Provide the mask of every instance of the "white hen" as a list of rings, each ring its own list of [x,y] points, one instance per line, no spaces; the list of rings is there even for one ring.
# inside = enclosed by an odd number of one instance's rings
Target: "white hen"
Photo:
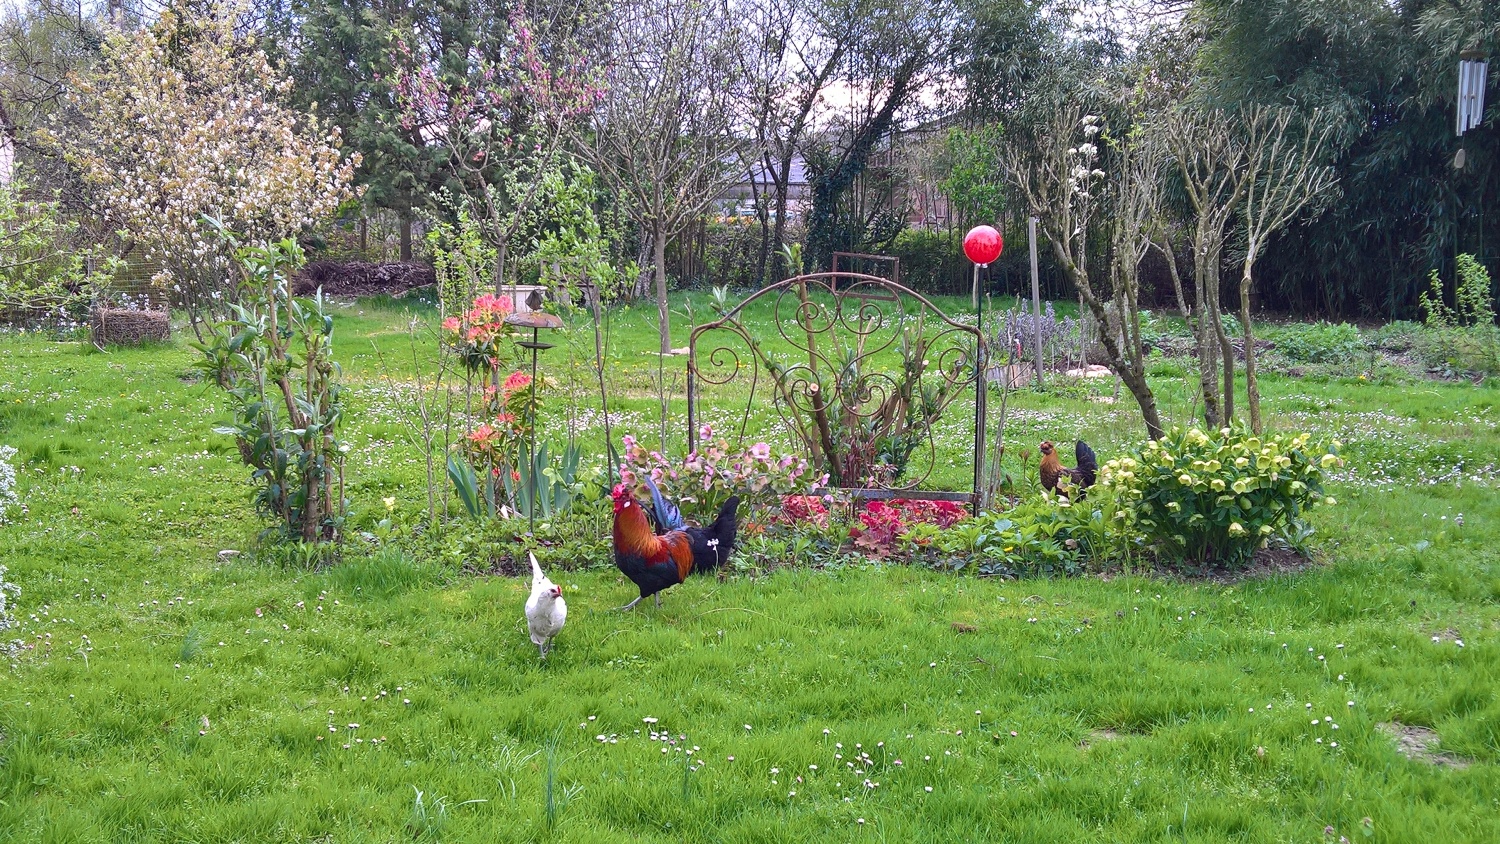
[[[561,589],[545,576],[533,554],[529,554],[533,575],[532,591],[524,609],[531,640],[539,647],[541,657],[545,659],[550,649],[551,641],[563,627],[566,619],[567,609]]]

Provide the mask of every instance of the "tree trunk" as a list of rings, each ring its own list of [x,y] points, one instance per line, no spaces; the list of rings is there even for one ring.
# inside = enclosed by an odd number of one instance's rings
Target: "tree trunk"
[[[1212,281],[1206,277],[1212,273],[1208,268],[1208,262],[1195,255],[1195,303],[1196,313],[1195,338],[1198,354],[1198,364],[1200,372],[1200,387],[1204,402],[1204,418],[1206,426],[1213,429],[1219,428],[1221,423],[1216,364],[1217,359],[1212,340],[1213,330],[1208,321],[1216,316],[1216,311],[1210,307],[1211,297],[1206,293]]]
[[[1246,258],[1240,289],[1240,317],[1242,324],[1245,352],[1245,373],[1247,389],[1247,402],[1251,428],[1256,435],[1262,434],[1262,421],[1261,417],[1254,338],[1251,321],[1251,292],[1253,281],[1253,260]]]
[[[1181,277],[1171,245],[1171,240],[1163,236],[1162,243],[1152,243],[1163,255],[1167,263],[1174,290],[1179,311],[1182,317],[1186,320],[1190,319],[1191,312],[1184,295],[1184,288]]]
[[[400,244],[399,249],[399,259],[404,262],[408,262],[412,260],[412,219],[404,217],[400,220],[399,229]]]
[[[1139,313],[1136,309],[1130,318],[1135,322],[1136,330],[1132,331],[1122,324],[1121,331],[1125,340],[1134,344],[1134,350],[1128,351],[1118,342],[1116,333],[1111,329],[1107,304],[1099,299],[1089,282],[1086,268],[1073,261],[1058,239],[1048,236],[1053,245],[1054,253],[1079,292],[1080,301],[1085,307],[1081,312],[1081,321],[1086,321],[1089,315],[1101,325],[1100,338],[1111,368],[1122,380],[1138,402],[1150,439],[1159,440],[1164,434],[1154,395],[1145,376],[1144,358],[1139,347]],[[1133,365],[1131,360],[1142,361],[1142,365]]]
[[[1145,423],[1148,429],[1148,436],[1153,440],[1160,440],[1164,434],[1158,408],[1152,391],[1143,373],[1133,369],[1126,369],[1117,373],[1138,403]]]
[[[508,244],[502,237],[497,244],[494,276],[495,296],[501,295],[501,288],[505,285]]]
[[[760,230],[759,244],[757,250],[754,274],[756,288],[763,287],[767,282],[772,250],[771,231],[769,216],[769,202],[766,194],[757,183],[754,168],[750,170],[750,185],[753,203]]]
[[[665,355],[671,352],[668,302],[667,295],[667,278],[665,266],[665,233],[660,223],[655,223],[652,230],[653,250],[653,258],[655,266],[655,281],[658,310],[661,354]]]
[[[787,266],[781,252],[786,236],[786,222],[789,204],[790,157],[782,157],[782,171],[772,177],[776,194],[774,229],[772,240],[772,247],[774,254],[774,266],[782,268],[773,273],[775,280],[790,277],[801,272],[801,268]]]
[[[1220,277],[1216,262],[1211,274],[1209,294],[1213,297],[1210,312],[1212,319],[1213,337],[1217,340],[1219,354],[1224,367],[1223,376],[1223,413],[1221,419],[1221,425],[1230,424],[1234,418],[1234,357],[1232,345],[1223,327]]]

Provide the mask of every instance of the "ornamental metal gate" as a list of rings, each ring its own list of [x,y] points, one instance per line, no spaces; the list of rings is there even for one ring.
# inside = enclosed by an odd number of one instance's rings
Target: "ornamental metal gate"
[[[689,445],[697,451],[704,414],[698,404],[706,392],[738,402],[738,388],[747,389],[735,433],[742,446],[754,423],[780,424],[794,443],[805,450],[814,466],[830,475],[829,489],[859,498],[903,498],[965,501],[981,507],[986,421],[986,389],[982,389],[986,347],[980,325],[956,321],[923,296],[894,281],[866,274],[840,272],[801,275],[767,286],[722,312],[718,319],[696,326],[690,334],[687,379]],[[940,436],[958,434],[949,426],[939,429],[946,410],[966,395],[973,397],[972,489],[959,491],[926,488],[940,462]],[[757,327],[769,307],[775,330]]]

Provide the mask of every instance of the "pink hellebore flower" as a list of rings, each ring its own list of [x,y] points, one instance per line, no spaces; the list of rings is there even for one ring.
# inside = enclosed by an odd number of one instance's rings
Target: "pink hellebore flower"
[[[764,442],[759,442],[751,447],[750,452],[752,456],[758,460],[764,461],[770,459],[771,450],[769,445]]]

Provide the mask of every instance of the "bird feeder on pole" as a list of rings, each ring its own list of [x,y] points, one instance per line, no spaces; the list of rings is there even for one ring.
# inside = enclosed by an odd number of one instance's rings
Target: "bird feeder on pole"
[[[528,532],[534,534],[535,518],[539,495],[539,478],[542,468],[536,454],[537,398],[539,387],[537,380],[537,360],[539,351],[554,348],[553,344],[538,341],[539,329],[559,329],[564,326],[560,317],[542,310],[541,287],[532,290],[526,301],[529,310],[513,312],[505,317],[504,322],[509,325],[531,330],[531,340],[516,340],[516,345],[529,350],[531,354],[531,371],[532,377],[528,416],[528,423],[530,438],[529,449],[526,455],[528,474],[527,480],[529,497],[528,518]]]

